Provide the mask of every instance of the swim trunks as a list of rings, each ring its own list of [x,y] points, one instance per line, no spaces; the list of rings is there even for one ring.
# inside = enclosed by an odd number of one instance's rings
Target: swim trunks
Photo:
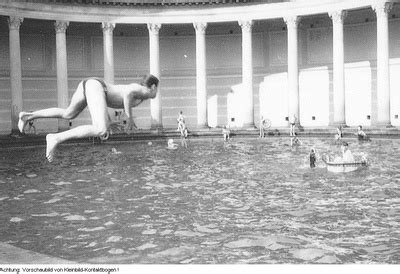
[[[360,140],[365,140],[366,138],[366,136],[361,134],[359,134],[357,136],[359,141]]]
[[[82,81],[83,89],[83,94],[86,100],[86,82],[91,79],[96,80],[102,85],[103,89],[104,92],[106,97],[108,92],[106,83],[102,79],[93,77],[91,78],[87,78]],[[109,137],[109,130],[106,130],[108,131],[104,134],[99,136],[99,138],[103,141],[107,140]]]
[[[107,98],[107,94],[108,92],[106,83],[102,79],[93,77],[91,78],[87,78],[82,81],[83,89],[83,93],[86,99],[86,82],[89,80],[94,79],[92,80],[97,80],[102,85],[104,92]]]

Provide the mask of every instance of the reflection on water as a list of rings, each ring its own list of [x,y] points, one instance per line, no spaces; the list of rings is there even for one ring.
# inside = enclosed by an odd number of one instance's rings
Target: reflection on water
[[[339,148],[331,142],[318,139],[303,139],[300,148],[289,148],[289,138],[235,139],[227,144],[219,140],[190,140],[188,149],[167,150],[165,141],[137,143],[67,146],[60,146],[54,165],[45,161],[44,148],[17,149],[0,151],[0,240],[19,247],[79,262],[94,263],[355,263],[400,263],[400,207],[399,140],[375,140],[370,143],[358,143],[354,140],[349,140],[353,154],[367,153],[371,164],[369,168],[345,174],[328,173],[321,162],[315,169],[309,168],[308,155],[311,147],[315,147],[318,154],[339,152]],[[114,147],[122,154],[111,153]]]

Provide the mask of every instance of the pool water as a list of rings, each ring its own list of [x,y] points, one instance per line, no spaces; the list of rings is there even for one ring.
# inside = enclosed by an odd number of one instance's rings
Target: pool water
[[[54,163],[46,163],[44,147],[0,149],[0,241],[22,248],[82,263],[158,264],[162,263],[207,264],[255,263],[260,264],[290,263],[326,263],[330,264],[359,263],[400,263],[400,146],[400,140],[376,140],[360,144],[354,139],[349,139],[350,149],[355,155],[368,155],[370,166],[354,172],[337,174],[328,172],[319,158],[317,168],[309,168],[308,154],[312,146],[320,157],[323,153],[338,154],[340,149],[331,139],[303,138],[301,146],[294,148],[289,147],[289,138],[264,138],[236,138],[226,144],[220,139],[191,139],[187,147],[168,151],[166,141],[116,143],[65,145],[59,146]],[[122,153],[112,153],[113,148]]]

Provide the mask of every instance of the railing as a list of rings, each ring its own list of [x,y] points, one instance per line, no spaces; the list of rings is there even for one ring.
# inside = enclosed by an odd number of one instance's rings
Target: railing
[[[279,19],[285,17],[301,17],[327,13],[337,10],[352,10],[368,8],[383,1],[387,2],[400,3],[400,0],[279,0],[185,0],[185,2],[172,2],[177,0],[146,0],[150,2],[144,0],[91,0],[10,0],[8,1],[0,1],[0,15],[45,20],[56,20],[74,22],[98,23],[106,21],[117,24],[193,24],[193,22],[201,22],[214,23],[239,21]],[[205,4],[193,5],[193,3],[210,3],[210,1],[217,1],[222,4]],[[177,5],[165,5],[165,3],[186,3]],[[156,4],[164,2],[164,6]],[[193,1],[191,6],[186,4]]]
[[[222,4],[237,4],[263,2],[281,2],[283,1],[271,0],[267,1],[259,0],[40,0],[40,2],[45,3],[75,4],[86,4],[103,5],[126,6],[134,5],[135,6],[158,6],[187,5],[199,5]],[[31,0],[29,1],[38,2],[37,0],[35,1]]]

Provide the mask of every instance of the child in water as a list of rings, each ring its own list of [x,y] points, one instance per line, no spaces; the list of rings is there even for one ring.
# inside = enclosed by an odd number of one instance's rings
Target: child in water
[[[188,131],[186,127],[181,131],[181,145],[186,148],[187,148],[187,143]]]
[[[309,156],[310,160],[310,166],[311,168],[315,168],[316,167],[315,162],[316,164],[316,157],[315,150],[316,149],[312,148]]]
[[[170,139],[168,140],[168,144],[167,148],[170,149],[177,149],[177,145],[178,146],[176,143],[175,144],[173,139]]]
[[[265,138],[265,130],[267,125],[266,124],[266,120],[262,115],[260,119],[259,133],[259,137],[261,138]]]
[[[291,116],[290,114],[289,121],[289,127],[290,125],[289,134],[290,136],[294,136],[296,135],[295,132],[295,127],[297,120],[297,119],[296,115],[292,114]]]
[[[359,141],[363,141],[364,140],[368,141],[370,140],[368,136],[366,134],[362,129],[362,127],[363,126],[359,125],[357,131],[357,133],[356,134]]]
[[[230,131],[228,127],[227,126],[223,126],[222,133],[223,133],[224,141],[229,141],[230,139]]]
[[[351,152],[348,147],[348,143],[347,142],[343,142],[341,147],[342,153],[342,161],[345,162],[353,162],[355,161],[353,156]]]
[[[178,126],[177,131],[183,132],[182,131],[184,130],[185,126],[185,119],[183,115],[183,113],[184,112],[180,111],[177,119]]]
[[[291,147],[296,146],[302,145],[301,144],[301,142],[299,138],[298,138],[296,133],[295,132],[294,137],[291,138]]]
[[[342,138],[343,137],[342,126],[339,126],[339,128],[338,126],[336,130],[337,132],[335,136],[335,140],[337,141],[340,141]]]

